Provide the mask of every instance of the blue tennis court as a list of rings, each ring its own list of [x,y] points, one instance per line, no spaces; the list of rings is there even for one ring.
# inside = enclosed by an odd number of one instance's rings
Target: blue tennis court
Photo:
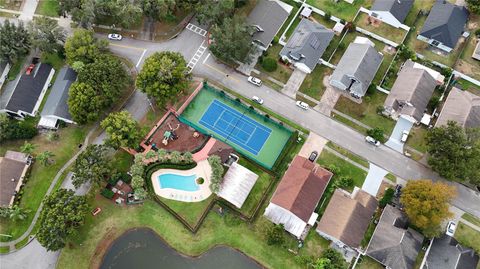
[[[209,106],[199,121],[200,124],[214,132],[226,140],[229,140],[253,154],[257,155],[260,151],[273,130],[268,128],[233,108],[215,99]]]

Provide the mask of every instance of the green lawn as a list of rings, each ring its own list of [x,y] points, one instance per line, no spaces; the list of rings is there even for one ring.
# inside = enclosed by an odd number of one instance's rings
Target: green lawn
[[[312,72],[312,73],[308,74],[300,87],[299,91],[317,100],[320,100],[322,96],[326,89],[326,88],[323,84],[323,78],[331,74],[334,71],[327,66],[318,64]]]
[[[295,16],[298,11],[299,7],[300,4],[292,0],[283,0],[281,1],[285,2],[293,7],[293,8],[289,16],[282,26],[278,32],[276,36],[280,39],[280,38],[286,30],[290,22],[294,19],[295,19]],[[256,3],[256,1],[247,1],[250,2]],[[248,14],[244,15],[247,16],[248,16]]]
[[[240,211],[247,216],[250,217],[252,216],[260,202],[260,201],[266,192],[269,185],[274,180],[273,176],[262,169],[257,165],[250,161],[245,158],[241,158],[238,163],[255,173],[259,176],[255,184],[244,203],[241,208]]]
[[[8,12],[0,11],[0,17],[9,18],[14,18],[17,16],[15,15],[17,14]]]
[[[262,66],[260,62],[256,64],[255,68],[265,74],[285,84],[288,80],[293,72],[293,69],[285,65],[279,61],[278,61],[280,58],[279,54],[281,50],[283,47],[279,44],[275,44],[268,49],[264,58],[269,57],[277,60],[277,68],[275,71],[271,72],[266,71]]]
[[[352,121],[334,112],[332,112],[332,118],[337,121],[342,123],[347,126],[365,135],[367,134],[368,129],[364,128],[364,127],[359,125]]]
[[[472,228],[461,222],[459,222],[456,230],[454,235],[455,239],[463,245],[469,247],[473,248],[476,252],[480,252],[480,232],[475,230]]]
[[[455,69],[477,80],[480,80],[480,61],[472,58],[473,51],[474,53],[475,48],[479,41],[474,34],[475,29],[473,28],[468,29],[472,34],[467,41],[467,43],[464,49],[461,53],[460,57],[455,66]],[[475,25],[478,27],[480,24],[480,15],[475,15],[471,14],[468,25]]]
[[[377,107],[383,106],[385,100],[387,95],[376,90],[373,94],[363,97],[363,102],[360,104],[356,103],[345,97],[341,96],[336,104],[335,109],[348,115],[373,128],[378,127],[384,130],[385,135],[390,135],[395,125],[394,121],[377,113]]]
[[[41,57],[41,62],[49,64],[58,72],[65,64],[65,59],[60,56],[59,54],[55,53],[43,53]]]
[[[296,17],[292,24],[288,29],[285,34],[286,41],[288,41],[289,38],[294,31],[296,27],[297,27],[301,20],[301,18],[300,17]]]
[[[328,143],[327,141],[327,146],[334,150],[353,161],[365,167],[365,168],[369,168],[369,162],[365,159],[337,145],[330,141]]]
[[[468,213],[464,213],[462,216],[462,218],[470,222],[471,223],[476,225],[480,227],[480,218],[478,218]]]
[[[59,12],[60,8],[58,0],[39,0],[38,3],[35,13],[41,15],[53,17],[59,17]]]
[[[191,225],[192,227],[196,226],[200,218],[212,200],[213,200],[215,195],[212,194],[209,198],[204,200],[200,202],[194,202],[190,203],[186,202],[172,200],[161,197],[158,198],[173,210]]]
[[[371,258],[367,256],[362,256],[360,261],[357,264],[356,269],[383,269],[384,267],[378,262]]]
[[[418,126],[414,126],[411,130],[406,144],[411,147],[419,151],[424,153],[427,151],[426,136],[428,132],[427,128],[422,125]]]
[[[337,2],[332,0],[307,0],[306,2],[311,5],[320,9],[327,13],[329,13],[333,16],[337,17],[346,21],[352,21],[355,15],[361,6],[369,9],[374,1],[372,0],[356,0],[351,4],[345,1],[341,0]]]
[[[414,24],[420,10],[429,11],[433,6],[435,2],[435,0],[423,0],[419,1],[414,1],[413,7],[412,8],[406,18],[404,23],[409,26],[414,26]]]
[[[343,159],[338,157],[332,153],[325,150],[321,153],[317,162],[323,167],[327,167],[331,165],[335,165],[341,171],[335,175],[334,174],[334,179],[346,176],[352,178],[355,185],[345,190],[352,191],[354,186],[361,187],[368,173]]]
[[[455,83],[459,85],[461,88],[470,92],[477,95],[480,95],[480,86],[478,86],[468,81],[463,79],[460,79],[455,82]]]
[[[267,246],[264,234],[265,229],[273,225],[261,215],[254,223],[250,224],[238,220],[227,212],[223,217],[216,213],[210,212],[198,232],[194,235],[185,229],[182,224],[163,208],[154,202],[147,200],[144,204],[136,206],[120,207],[101,197],[97,196],[97,198],[91,201],[92,207],[102,207],[102,212],[94,218],[88,214],[85,226],[81,227],[77,236],[72,239],[62,251],[56,268],[69,268],[69,269],[98,267],[109,243],[129,229],[136,227],[149,227],[159,234],[170,246],[187,255],[200,255],[214,246],[224,244],[238,249],[255,259],[264,266],[268,268],[305,268],[294,260],[295,255],[288,251],[288,247],[297,250],[302,255],[319,256],[323,248],[327,243],[314,232],[308,235],[304,248],[299,250],[295,247],[297,243],[293,237],[287,235],[284,246]]]
[[[29,142],[37,145],[35,152],[37,154],[47,150],[52,152],[55,156],[53,157],[54,163],[46,167],[38,162],[33,164],[30,174],[23,189],[23,195],[20,202],[20,207],[32,210],[24,221],[13,222],[5,219],[0,220],[0,233],[12,235],[14,239],[18,237],[24,233],[30,224],[37,209],[58,170],[78,151],[78,144],[82,143],[89,127],[70,126],[59,131],[60,139],[57,141],[49,142],[44,135],[38,135]],[[24,141],[9,141],[1,145],[0,155],[4,155],[5,150],[18,150]],[[1,240],[7,240],[3,236]]]
[[[16,78],[21,71],[25,63],[25,57],[23,57],[18,59],[13,63],[7,77],[7,80],[11,81],[16,79]]]
[[[386,23],[381,22],[379,25],[372,25],[369,21],[369,15],[366,13],[360,12],[355,21],[356,26],[373,33],[383,37],[396,43],[401,44],[404,38],[408,32],[405,30],[400,28],[396,28]]]
[[[21,6],[23,1],[4,0],[0,0],[0,8],[15,10],[19,10]]]

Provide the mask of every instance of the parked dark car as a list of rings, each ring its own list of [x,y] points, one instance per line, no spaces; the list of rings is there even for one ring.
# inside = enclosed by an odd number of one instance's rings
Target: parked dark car
[[[314,162],[315,162],[315,161],[318,156],[318,152],[316,151],[315,151],[311,152],[311,153],[308,159],[310,160],[308,161]]]

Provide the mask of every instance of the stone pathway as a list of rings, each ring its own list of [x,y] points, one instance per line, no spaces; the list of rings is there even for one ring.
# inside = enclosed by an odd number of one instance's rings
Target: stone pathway
[[[330,116],[332,111],[334,108],[338,100],[341,95],[340,91],[337,90],[332,87],[329,82],[329,76],[324,76],[323,81],[322,79],[323,84],[326,88],[325,92],[324,93],[321,98],[320,102],[317,106],[318,111],[327,116]]]
[[[304,72],[297,69],[295,69],[286,84],[282,90],[282,93],[294,99],[296,98],[296,94],[307,74]]]

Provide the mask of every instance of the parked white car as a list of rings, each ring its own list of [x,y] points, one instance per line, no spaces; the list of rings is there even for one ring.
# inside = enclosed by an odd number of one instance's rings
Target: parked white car
[[[380,142],[375,139],[374,138],[370,136],[366,136],[365,138],[366,142],[367,142],[378,147],[379,145],[380,147]]]
[[[310,106],[306,103],[301,101],[297,101],[296,104],[297,106],[302,108],[303,109],[307,110],[309,107]]]
[[[262,81],[258,78],[251,76],[249,76],[247,80],[249,82],[255,85],[260,87],[262,85]]]
[[[263,99],[258,97],[259,96],[253,96],[252,99],[253,101],[261,105],[265,102],[264,101]]]
[[[447,226],[446,235],[453,237],[456,229],[456,223],[453,221],[449,221],[448,225]]]
[[[109,34],[108,37],[108,39],[113,40],[121,41],[123,39],[122,35],[118,34]]]
[[[410,133],[406,130],[405,129],[402,133],[401,140],[401,142],[405,143],[407,141],[409,134]]]

